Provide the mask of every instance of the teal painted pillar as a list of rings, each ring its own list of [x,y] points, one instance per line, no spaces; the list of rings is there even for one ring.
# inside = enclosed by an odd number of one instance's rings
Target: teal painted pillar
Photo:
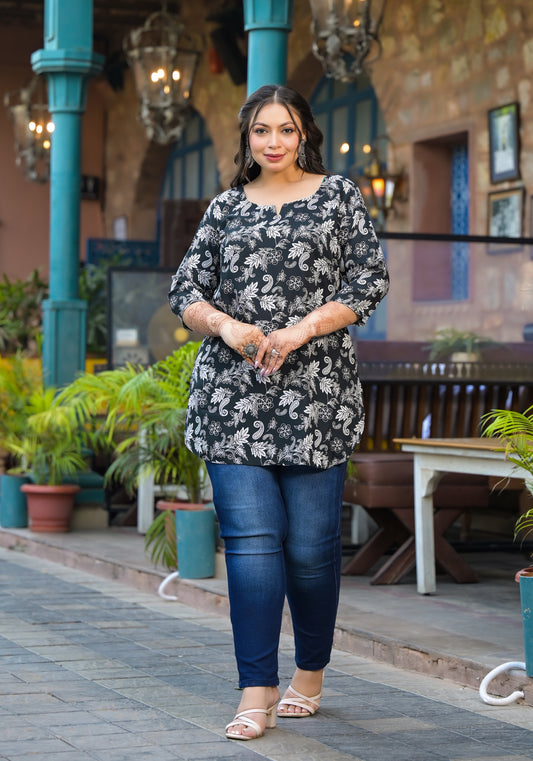
[[[102,70],[104,57],[92,51],[93,19],[93,0],[45,0],[44,49],[36,51],[31,59],[34,72],[47,76],[49,108],[55,127],[52,139],[50,162],[50,223],[49,256],[50,266],[49,299],[43,303],[43,374],[46,385],[62,386],[70,382],[85,365],[86,323],[86,302],[79,299],[80,189],[81,183],[81,118],[86,106],[86,91],[88,78]]]
[[[248,66],[247,89],[249,95],[264,84],[285,84],[287,79],[287,53],[288,35],[292,28],[293,10],[294,0],[243,0],[245,29],[249,33],[248,40]]]

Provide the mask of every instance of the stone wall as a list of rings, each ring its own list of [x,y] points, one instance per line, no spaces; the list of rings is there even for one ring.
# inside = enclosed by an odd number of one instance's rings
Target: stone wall
[[[488,192],[524,186],[525,200],[524,235],[532,235],[528,198],[533,192],[533,104],[531,98],[531,77],[533,70],[533,17],[530,0],[457,0],[453,4],[437,0],[412,0],[408,2],[388,3],[381,34],[383,53],[372,69],[372,79],[394,149],[394,161],[410,175],[409,201],[390,222],[389,229],[416,232],[416,212],[429,188],[416,184],[417,170],[414,146],[418,142],[466,132],[469,146],[470,234],[487,234]],[[472,254],[470,263],[471,287],[468,302],[411,303],[413,257],[407,245],[403,252],[390,263],[393,287],[388,305],[388,338],[401,340],[405,336],[424,340],[433,329],[454,323],[504,341],[521,341],[524,323],[531,321],[533,313],[533,264],[529,247],[512,254],[489,255],[479,245]],[[520,110],[520,158],[521,180],[490,185],[489,157],[488,109],[518,101]]]
[[[420,144],[459,134],[467,136],[469,149],[470,227],[471,234],[487,234],[487,193],[520,185],[525,188],[524,234],[530,235],[529,196],[533,194],[533,107],[530,81],[533,70],[533,15],[530,0],[456,0],[451,4],[440,0],[396,0],[387,4],[381,31],[383,53],[370,72],[391,141],[388,158],[394,169],[404,171],[408,198],[389,219],[389,229],[409,232],[422,229],[421,205],[434,196],[431,186],[437,173],[425,176],[420,164]],[[533,313],[533,260],[528,246],[516,253],[489,255],[480,245],[472,250],[470,260],[470,291],[468,301],[413,302],[414,253],[410,244],[396,245],[394,256],[389,257],[392,285],[387,304],[388,339],[428,340],[436,328],[453,325],[491,336],[501,341],[521,342],[524,324],[531,321]],[[109,98],[106,149],[106,231],[111,236],[114,217],[127,215],[130,238],[154,238],[157,202],[169,149],[150,145],[136,119],[137,98],[128,72],[125,89]],[[210,74],[206,55],[202,55],[192,95],[193,105],[202,114],[214,144],[222,188],[228,186],[234,171],[233,159],[238,143],[237,113],[246,95],[246,86],[235,86],[227,73]],[[489,171],[488,109],[516,101],[520,105],[521,180],[491,186]],[[293,31],[289,36],[288,82],[309,97],[322,75],[321,66],[311,53],[310,12],[307,0],[295,0]],[[184,20],[188,28],[207,37],[209,26],[202,28],[204,14],[198,7],[203,4],[198,0],[194,14],[189,4],[183,4]]]

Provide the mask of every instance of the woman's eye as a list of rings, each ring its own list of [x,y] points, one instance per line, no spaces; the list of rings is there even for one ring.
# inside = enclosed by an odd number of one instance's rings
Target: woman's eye
[[[289,127],[288,127],[283,130],[285,133],[292,134],[294,131],[294,129]]]
[[[266,130],[263,128],[255,128],[254,130],[254,134],[261,135],[261,134],[265,134]]]

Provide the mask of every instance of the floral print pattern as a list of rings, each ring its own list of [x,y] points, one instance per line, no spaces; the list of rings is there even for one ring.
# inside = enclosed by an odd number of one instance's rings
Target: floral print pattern
[[[340,175],[325,176],[318,190],[308,198],[283,204],[278,214],[274,206],[255,204],[247,199],[242,185],[219,194],[210,204],[187,253],[172,281],[169,298],[172,311],[181,317],[188,305],[201,300],[241,321],[256,325],[265,333],[297,323],[311,311],[332,299],[351,308],[363,325],[388,290],[388,275],[383,254],[357,185]],[[346,461],[360,440],[365,420],[353,344],[347,328],[313,339],[288,356],[281,369],[265,378],[217,337],[206,337],[201,345],[192,377],[186,427],[186,445],[201,457],[215,463],[266,465],[303,465],[326,468]]]

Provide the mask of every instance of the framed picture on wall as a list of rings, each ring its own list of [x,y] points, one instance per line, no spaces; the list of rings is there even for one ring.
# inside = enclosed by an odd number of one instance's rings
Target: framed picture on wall
[[[518,238],[523,237],[524,191],[522,187],[508,190],[488,193],[488,235],[493,237]],[[521,245],[504,244],[489,244],[489,253],[501,253],[519,249]]]
[[[515,102],[489,110],[488,114],[489,126],[489,139],[490,173],[491,183],[495,183],[520,178],[519,160],[518,103]]]

